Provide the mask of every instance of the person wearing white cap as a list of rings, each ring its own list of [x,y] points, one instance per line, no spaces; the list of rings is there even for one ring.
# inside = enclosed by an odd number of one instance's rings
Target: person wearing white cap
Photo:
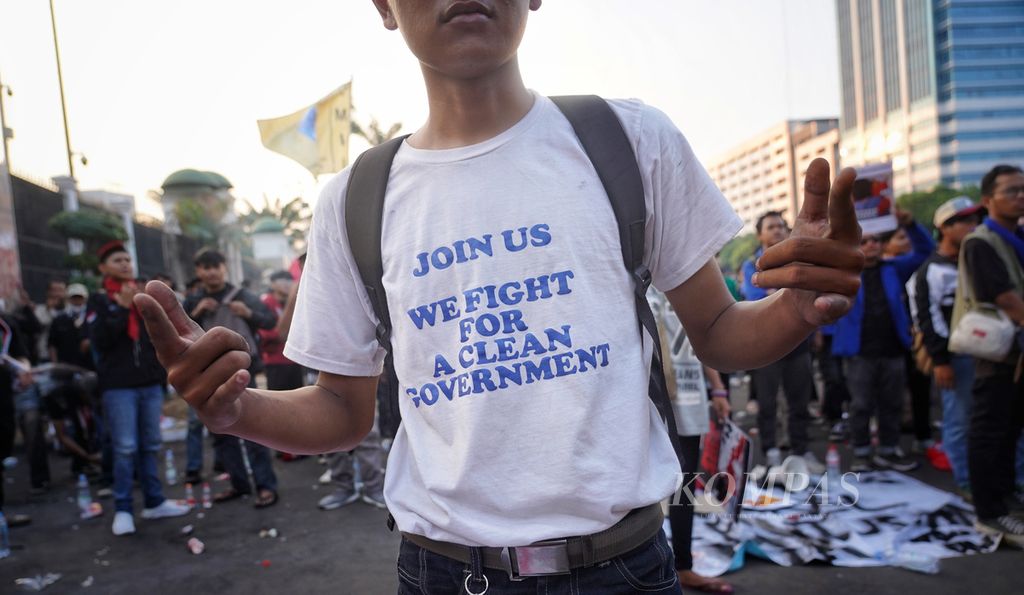
[[[974,377],[974,360],[969,356],[950,353],[947,347],[950,331],[950,322],[958,281],[957,263],[962,240],[980,224],[983,207],[964,195],[945,201],[935,212],[933,222],[940,235],[939,244],[936,250],[917,270],[906,285],[915,332],[920,334],[922,347],[930,358],[934,385],[940,394],[943,408],[942,447],[948,459],[958,488],[962,495],[969,495],[969,484],[967,464],[967,424],[970,412],[971,388]]]
[[[88,290],[82,283],[73,283],[67,287],[67,297],[68,305],[65,311],[53,319],[48,335],[47,345],[51,361],[70,364],[93,370],[95,366],[91,353],[85,320],[86,316],[86,304],[89,294]]]

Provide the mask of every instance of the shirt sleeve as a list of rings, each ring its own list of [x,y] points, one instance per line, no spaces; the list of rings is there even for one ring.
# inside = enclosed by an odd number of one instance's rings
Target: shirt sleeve
[[[376,339],[376,317],[359,277],[348,243],[344,223],[344,192],[347,182],[347,170],[331,180],[325,188],[316,206],[308,237],[307,256],[298,291],[292,324],[284,352],[288,359],[315,370],[350,376],[376,376],[382,372],[385,352]]]
[[[636,153],[644,185],[647,213],[645,247],[645,259],[651,271],[654,286],[664,292],[678,287],[709,261],[742,228],[742,223],[696,157],[684,136],[663,112],[633,101],[633,120],[637,130]],[[626,126],[630,128],[630,110],[621,103],[613,102]]]
[[[975,298],[978,302],[993,303],[998,295],[1014,289],[1003,261],[998,255],[994,248],[985,241],[978,238],[971,238],[964,244],[964,264],[967,268],[968,274],[974,289]]]

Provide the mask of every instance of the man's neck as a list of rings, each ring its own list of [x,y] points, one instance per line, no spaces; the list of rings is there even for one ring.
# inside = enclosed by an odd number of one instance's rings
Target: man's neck
[[[214,287],[215,286],[208,285],[204,286],[204,290],[208,295],[212,295],[217,293],[223,290],[227,287],[227,283],[223,283],[218,286]]]
[[[942,256],[952,258],[958,257],[960,246],[944,239],[940,243],[937,249],[937,253]]]
[[[533,104],[533,97],[522,81],[517,60],[513,58],[499,69],[481,78],[469,79],[459,79],[442,75],[426,66],[422,67],[428,96],[429,110],[428,120],[422,128],[412,135],[409,142],[412,146],[422,149],[445,149],[466,146],[485,141],[510,128],[528,113]]]

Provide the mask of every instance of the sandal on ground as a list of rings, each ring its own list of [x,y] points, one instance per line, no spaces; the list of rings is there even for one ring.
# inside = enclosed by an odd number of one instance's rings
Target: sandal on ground
[[[221,503],[237,499],[247,494],[248,493],[241,492],[232,487],[230,487],[212,497],[215,503]]]
[[[278,496],[276,492],[269,490],[260,490],[253,504],[254,508],[265,508],[275,505],[278,499]]]
[[[679,581],[682,587],[705,593],[713,593],[730,594],[734,592],[732,585],[719,579],[706,577],[697,574],[691,570],[683,570],[678,571]]]

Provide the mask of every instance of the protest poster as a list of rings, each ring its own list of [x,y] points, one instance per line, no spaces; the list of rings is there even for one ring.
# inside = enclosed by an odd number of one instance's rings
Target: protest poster
[[[857,176],[852,190],[857,218],[864,234],[878,234],[888,232],[897,229],[898,224],[895,214],[895,199],[892,188],[893,180],[892,162],[883,163],[866,165],[857,169]]]

